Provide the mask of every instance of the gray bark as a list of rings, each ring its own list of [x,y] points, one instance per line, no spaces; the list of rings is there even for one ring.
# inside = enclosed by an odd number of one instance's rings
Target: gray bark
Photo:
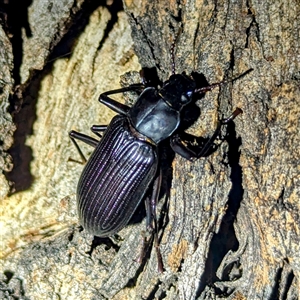
[[[28,190],[4,199],[1,203],[4,227],[2,252],[3,284],[8,290],[3,292],[3,299],[10,299],[11,288],[24,299],[278,299],[299,299],[299,228],[299,146],[300,52],[299,48],[300,6],[299,1],[225,1],[210,3],[198,1],[177,2],[161,1],[125,1],[124,7],[126,14],[110,15],[107,9],[99,7],[92,12],[68,59],[54,62],[51,70],[47,69],[47,54],[38,67],[28,58],[21,68],[22,84],[28,87],[25,94],[28,100],[32,91],[39,97],[33,109],[36,113],[31,137],[26,142],[32,149],[34,158],[30,170],[35,179]],[[133,48],[142,67],[156,67],[161,80],[167,80],[171,73],[171,44],[180,27],[181,32],[177,39],[175,60],[177,73],[195,71],[203,74],[209,83],[228,80],[227,84],[208,93],[197,104],[201,113],[187,132],[200,136],[210,136],[222,115],[229,115],[236,106],[245,111],[228,127],[228,137],[210,157],[191,163],[178,156],[165,168],[163,186],[164,194],[158,206],[160,244],[165,270],[162,274],[158,274],[155,248],[141,264],[137,262],[142,244],[141,232],[145,227],[145,221],[135,221],[119,233],[119,237],[101,239],[92,237],[80,229],[76,215],[75,190],[82,166],[66,160],[77,155],[67,138],[67,131],[74,129],[88,134],[91,124],[104,124],[110,120],[112,115],[97,103],[97,97],[101,92],[119,87],[120,75],[139,68]],[[65,13],[54,19],[52,10],[43,22],[54,21],[44,28],[55,28],[39,51],[32,47],[29,57],[52,52],[55,39],[64,27]],[[137,72],[131,72],[121,78],[122,85],[137,81]],[[38,80],[27,75],[30,69],[44,69]],[[29,25],[34,26],[32,13],[40,1],[33,1],[29,11]],[[59,10],[72,12],[81,6],[77,3]],[[46,33],[37,31],[35,39]],[[133,43],[129,36],[131,26]],[[18,115],[25,114],[22,107]],[[245,76],[238,76],[251,69]]]

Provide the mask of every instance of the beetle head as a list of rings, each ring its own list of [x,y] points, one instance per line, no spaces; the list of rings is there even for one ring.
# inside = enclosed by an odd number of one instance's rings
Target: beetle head
[[[173,74],[169,79],[169,80],[164,83],[163,87],[159,90],[159,94],[169,106],[179,111],[182,107],[191,102],[193,93],[196,88],[196,82],[184,74]]]

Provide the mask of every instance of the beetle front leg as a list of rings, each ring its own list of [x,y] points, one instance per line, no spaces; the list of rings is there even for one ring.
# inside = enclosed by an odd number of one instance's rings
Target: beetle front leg
[[[143,245],[141,253],[140,260],[144,257],[147,249],[153,237],[154,240],[154,245],[156,249],[158,264],[158,270],[161,274],[163,271],[163,265],[162,258],[159,246],[158,235],[158,231],[156,211],[157,204],[159,196],[162,178],[162,173],[160,168],[158,175],[154,181],[153,185],[153,189],[152,193],[151,198],[147,197],[145,200],[146,216],[146,228],[148,232],[149,232],[151,236],[149,240],[144,236]]]
[[[126,115],[129,111],[130,107],[119,102],[107,96],[109,95],[131,91],[135,91],[140,90],[144,88],[144,84],[134,84],[127,87],[114,90],[108,91],[99,95],[99,102],[102,103],[117,113],[122,115]]]
[[[207,156],[213,152],[213,147],[215,141],[219,135],[222,127],[226,125],[231,121],[238,115],[242,113],[242,109],[237,108],[228,118],[220,120],[214,133],[211,137],[206,139],[201,139],[205,142],[202,142],[203,146],[200,147],[200,149],[194,150],[190,143],[185,143],[179,135],[174,135],[171,139],[170,143],[173,150],[181,156],[194,162],[198,158]],[[195,140],[200,138],[186,134],[190,137],[193,137]]]

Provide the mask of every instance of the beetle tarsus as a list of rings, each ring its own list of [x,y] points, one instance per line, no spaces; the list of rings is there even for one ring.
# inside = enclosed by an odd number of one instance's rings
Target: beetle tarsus
[[[222,125],[225,125],[229,123],[229,122],[234,120],[238,115],[243,113],[242,109],[238,108],[236,108],[234,112],[227,118],[226,118],[221,121]]]

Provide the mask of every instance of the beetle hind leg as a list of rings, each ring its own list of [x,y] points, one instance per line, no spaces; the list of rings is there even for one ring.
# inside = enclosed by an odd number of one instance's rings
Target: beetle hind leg
[[[159,245],[158,234],[158,229],[156,212],[156,208],[159,196],[162,178],[162,173],[159,169],[159,174],[155,179],[153,185],[153,189],[152,193],[151,198],[147,197],[145,200],[146,216],[146,227],[147,231],[150,235],[150,238],[147,239],[145,232],[143,239],[143,244],[141,253],[139,261],[143,260],[148,249],[153,240],[154,246],[156,249],[158,265],[158,270],[161,274],[163,271],[163,265],[162,258]]]

